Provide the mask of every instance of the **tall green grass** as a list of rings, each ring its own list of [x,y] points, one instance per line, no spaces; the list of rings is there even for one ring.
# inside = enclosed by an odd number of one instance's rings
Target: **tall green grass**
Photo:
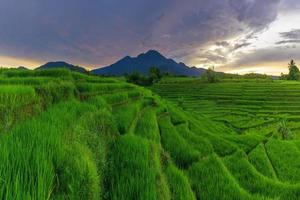
[[[71,73],[71,71],[66,69],[56,69],[38,70],[27,70],[9,69],[11,70],[6,70],[2,72],[3,75],[7,77],[57,77],[55,78],[59,77],[64,79],[68,79],[68,80],[72,78]]]
[[[119,82],[116,78],[102,77],[97,76],[93,76],[85,74],[78,72],[72,71],[72,75],[73,79],[77,82],[81,82],[94,83],[114,83]]]
[[[259,134],[254,134],[254,133],[250,135],[249,134],[239,135],[226,135],[225,134],[224,139],[226,139],[245,151],[245,152],[249,152],[250,151],[257,146],[257,145],[265,140],[265,137]]]
[[[123,92],[119,93],[111,94],[103,95],[103,97],[108,103],[113,105],[120,104],[124,104],[129,101],[128,93],[126,92]]]
[[[116,106],[120,104],[124,104],[130,101],[130,100],[134,100],[139,98],[143,95],[141,91],[135,90],[137,91],[133,90],[134,91],[130,90],[132,91],[121,92],[110,94],[108,94],[102,95],[105,100],[110,104]]]
[[[135,89],[133,88],[137,87],[130,84],[124,83],[88,83],[82,82],[76,84],[78,90],[84,98],[86,98],[90,96],[101,95],[106,94],[110,94],[113,92],[117,93],[118,92],[123,92],[131,89]]]
[[[286,184],[266,177],[259,173],[249,162],[245,153],[241,151],[239,151],[234,154],[230,156],[224,158],[224,162],[226,166],[239,183],[244,188],[249,192],[255,194],[271,198],[276,198],[284,200],[289,200],[298,199],[300,192],[300,185],[296,185]]]
[[[186,168],[192,164],[193,163],[198,161],[200,157],[200,153],[195,149],[189,145],[185,139],[178,134],[176,129],[172,124],[169,117],[164,117],[159,120],[159,125],[161,137],[161,142],[163,147],[170,155],[176,164],[178,166],[182,168]]]
[[[300,107],[298,101],[300,100],[299,93],[300,86],[297,82],[268,81],[228,80],[212,84],[207,84],[195,79],[175,78],[170,78],[154,85],[151,89],[174,104],[168,104],[167,110],[171,116],[171,121],[180,135],[188,144],[199,152],[201,156],[197,164],[193,163],[188,169],[189,178],[197,198],[204,199],[299,199],[299,194],[299,142],[296,141],[299,127],[299,112]],[[271,136],[278,130],[277,121],[284,117],[289,120],[288,126],[295,134],[294,141],[282,141]],[[171,134],[167,137],[177,138],[176,134]],[[174,108],[175,103],[184,109]],[[175,157],[170,151],[171,160]],[[162,112],[162,117],[166,114]]]
[[[5,85],[0,87],[0,131],[6,131],[19,120],[23,120],[30,116],[39,111],[40,107],[39,103],[39,99],[35,92],[34,88],[27,86],[21,86]]]
[[[277,179],[277,177],[272,165],[272,164],[269,159],[269,158],[265,151],[264,144],[259,144],[253,151],[252,150],[248,156],[249,157],[249,161],[257,170],[259,172],[265,176],[269,177],[270,178]]]
[[[92,154],[93,161],[97,169],[97,175],[100,180],[97,186],[97,190],[101,190],[101,198],[104,198],[106,194],[106,189],[107,189],[105,185],[106,181],[107,163],[107,155],[109,150],[109,144],[111,144],[119,134],[112,115],[109,108],[105,106],[101,106],[100,108],[95,109],[95,111],[86,113],[79,118],[79,122],[76,126],[73,134],[78,139],[76,139],[79,143],[83,144],[88,147],[88,148]]]
[[[142,107],[142,102],[140,101],[133,101],[135,102],[130,102],[126,104],[113,108],[113,113],[115,120],[116,123],[119,130],[120,134],[123,134],[128,133],[130,128],[135,128],[133,127],[132,127],[134,122],[138,119],[139,115],[138,117],[140,111]]]
[[[158,191],[156,185],[156,177],[158,172],[152,160],[153,152],[150,143],[146,140],[136,136],[128,134],[117,139],[113,145],[111,146],[111,150],[109,154],[109,166],[108,179],[109,177],[108,191],[107,198],[112,200],[133,199],[145,199],[143,200],[157,199]]]
[[[220,133],[220,135],[211,133],[203,132],[201,126],[198,125],[200,124],[194,123],[190,123],[190,127],[191,131],[198,135],[206,138],[212,145],[215,153],[216,153],[221,156],[224,156],[229,155],[236,151],[238,149],[236,145],[227,140],[220,136],[223,133]]]
[[[143,115],[138,119],[136,127],[134,133],[135,131],[135,134],[150,140],[152,140],[158,143],[160,143],[160,136],[159,129],[157,121],[156,113],[155,109],[151,108],[148,108],[148,109],[144,111]]]
[[[205,159],[193,164],[189,169],[188,172],[192,187],[196,195],[197,199],[220,199],[224,200],[253,199],[252,196],[239,186],[239,185],[235,180],[230,174],[219,158],[215,155],[211,155]]]
[[[300,145],[298,140],[283,141],[271,136],[277,131],[276,121],[283,116],[289,119],[287,126],[297,133],[299,117],[296,116],[298,104],[300,84],[293,84],[258,82],[249,81],[238,84],[234,82],[207,84],[195,79],[183,80],[179,78],[165,80],[155,89],[163,96],[176,103],[182,94],[184,110],[145,89],[126,83],[120,79],[99,77],[62,70],[25,71],[15,70],[0,70],[0,125],[4,133],[0,134],[0,199],[89,199],[157,199],[161,200],[176,199],[234,199],[288,199],[299,199],[300,193],[299,165]],[[288,106],[292,102],[296,105]]]
[[[14,77],[10,78],[5,77],[1,78],[0,79],[0,84],[7,85],[7,84],[22,85],[38,85],[51,82],[61,82],[61,80],[60,78],[52,77]]]
[[[35,86],[36,93],[37,93],[41,100],[41,105],[42,103],[43,107],[48,107],[53,104],[73,98],[77,95],[77,92],[75,87],[73,83],[71,82],[67,82],[57,83],[51,82],[53,83],[48,83]]]
[[[211,144],[205,137],[197,135],[188,129],[188,124],[182,124],[176,127],[177,131],[182,137],[186,139],[188,143],[200,153],[200,157],[202,158],[207,156],[213,153],[213,147]]]
[[[165,170],[166,174],[168,178],[168,183],[169,183],[172,196],[171,200],[172,199],[181,200],[195,200],[196,198],[193,192],[190,184],[188,179],[184,173],[177,168],[171,163],[169,163]]]
[[[80,116],[87,112],[91,112],[94,108],[84,104],[74,101],[70,102],[62,103],[50,109],[46,112],[13,128],[11,132],[1,136],[0,143],[0,177],[1,181],[0,190],[0,198],[3,199],[91,199],[98,199],[100,191],[98,171],[93,158],[92,153],[83,141],[77,140],[76,131],[73,131]]]
[[[300,152],[296,145],[292,142],[288,141],[283,141],[272,139],[266,144],[266,151],[269,156],[270,160],[274,167],[277,173],[279,179],[286,182],[295,183],[299,183],[300,181],[300,163],[298,159],[299,157],[300,159]]]

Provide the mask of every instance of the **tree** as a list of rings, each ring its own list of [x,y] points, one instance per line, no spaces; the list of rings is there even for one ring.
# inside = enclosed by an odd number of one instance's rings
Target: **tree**
[[[153,79],[151,77],[147,77],[137,72],[133,72],[133,73],[126,75],[126,78],[127,82],[132,83],[137,85],[146,86],[151,86],[153,83]]]
[[[155,67],[151,67],[149,71],[149,72],[148,76],[146,76],[137,72],[134,72],[130,74],[126,74],[126,78],[127,82],[143,86],[150,86],[154,83],[159,81],[162,77],[162,75],[159,69]]]
[[[217,81],[217,77],[215,71],[214,72],[214,67],[211,67],[207,69],[206,72],[206,76],[207,80],[209,83],[213,83]]]
[[[151,67],[149,71],[149,77],[152,78],[153,82],[158,82],[162,77],[162,75],[160,71],[157,67]]]
[[[126,76],[127,82],[128,82],[132,83],[137,84],[139,79],[140,79],[141,75],[139,73],[135,72],[134,72],[130,74],[127,74]]]
[[[300,72],[294,61],[295,60],[291,60],[291,61],[288,66],[289,70],[289,73],[287,78],[289,79],[287,80],[299,80],[300,76]]]
[[[265,74],[253,73],[249,73],[242,76],[245,78],[250,79],[266,79],[271,78],[269,76]]]

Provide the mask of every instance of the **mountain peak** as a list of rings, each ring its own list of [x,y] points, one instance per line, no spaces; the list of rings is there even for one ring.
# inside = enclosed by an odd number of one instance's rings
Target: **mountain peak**
[[[137,56],[136,59],[141,61],[142,62],[163,62],[168,59],[166,58],[162,55],[162,54],[157,51],[153,50],[150,50],[145,53],[143,53]]]
[[[162,54],[155,50],[150,50],[145,53],[140,54],[136,57],[130,57],[128,56],[109,66],[101,68],[96,69],[92,71],[94,74],[117,75],[121,75],[130,73],[134,72],[138,72],[147,75],[150,69],[150,68],[154,66],[159,68],[163,72],[178,75],[194,76],[198,76],[203,73],[203,69],[196,70],[190,68],[183,63],[178,63],[171,59],[166,58]]]
[[[144,54],[149,55],[154,55],[161,56],[163,55],[159,52],[155,50],[150,50],[148,51]]]
[[[122,59],[131,59],[131,57],[127,55],[128,56],[126,56]]]

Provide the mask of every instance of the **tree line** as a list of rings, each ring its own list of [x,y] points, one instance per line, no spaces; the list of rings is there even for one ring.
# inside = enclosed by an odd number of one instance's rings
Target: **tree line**
[[[147,76],[139,73],[138,72],[134,72],[130,74],[126,74],[125,77],[127,82],[132,83],[137,85],[146,86],[150,86],[155,83],[159,81],[163,76],[163,75],[160,70],[156,67],[151,67],[149,71]]]
[[[143,86],[151,86],[151,85],[160,81],[162,77],[167,76],[176,76],[168,73],[163,73],[156,67],[151,67],[147,75],[144,75],[140,73],[136,72],[134,72],[130,74],[125,75],[127,82]],[[201,77],[203,81],[205,81],[209,83],[214,83],[220,81],[220,79],[228,78],[231,79],[231,78],[236,79],[240,78],[245,79],[270,79],[274,78],[265,74],[250,73],[243,75],[233,74],[229,74],[215,71],[214,67],[209,67],[206,71]],[[300,71],[296,64],[294,60],[291,60],[289,64],[288,65],[289,72],[290,73],[286,74],[281,73],[281,75],[278,79],[285,80],[300,80]]]

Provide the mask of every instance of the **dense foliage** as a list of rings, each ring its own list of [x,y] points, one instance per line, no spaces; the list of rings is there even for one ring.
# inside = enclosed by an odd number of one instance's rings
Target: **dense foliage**
[[[162,77],[164,75],[160,72],[159,68],[153,67],[151,67],[149,71],[149,72],[148,76],[143,75],[137,72],[134,72],[130,74],[127,74],[126,77],[127,82],[142,86],[150,86],[154,83],[158,82]]]
[[[281,73],[280,79],[285,80],[299,80],[300,78],[300,72],[294,61],[295,60],[291,60],[291,61],[288,65],[289,72],[290,73],[286,74]]]
[[[209,83],[212,83],[217,82],[217,74],[214,69],[214,67],[210,68],[209,67],[206,71],[206,78]]]
[[[289,79],[287,80],[299,80],[300,76],[300,72],[297,66],[296,66],[294,61],[292,59],[291,62],[290,62],[288,67],[289,69],[289,73],[287,78]]]

